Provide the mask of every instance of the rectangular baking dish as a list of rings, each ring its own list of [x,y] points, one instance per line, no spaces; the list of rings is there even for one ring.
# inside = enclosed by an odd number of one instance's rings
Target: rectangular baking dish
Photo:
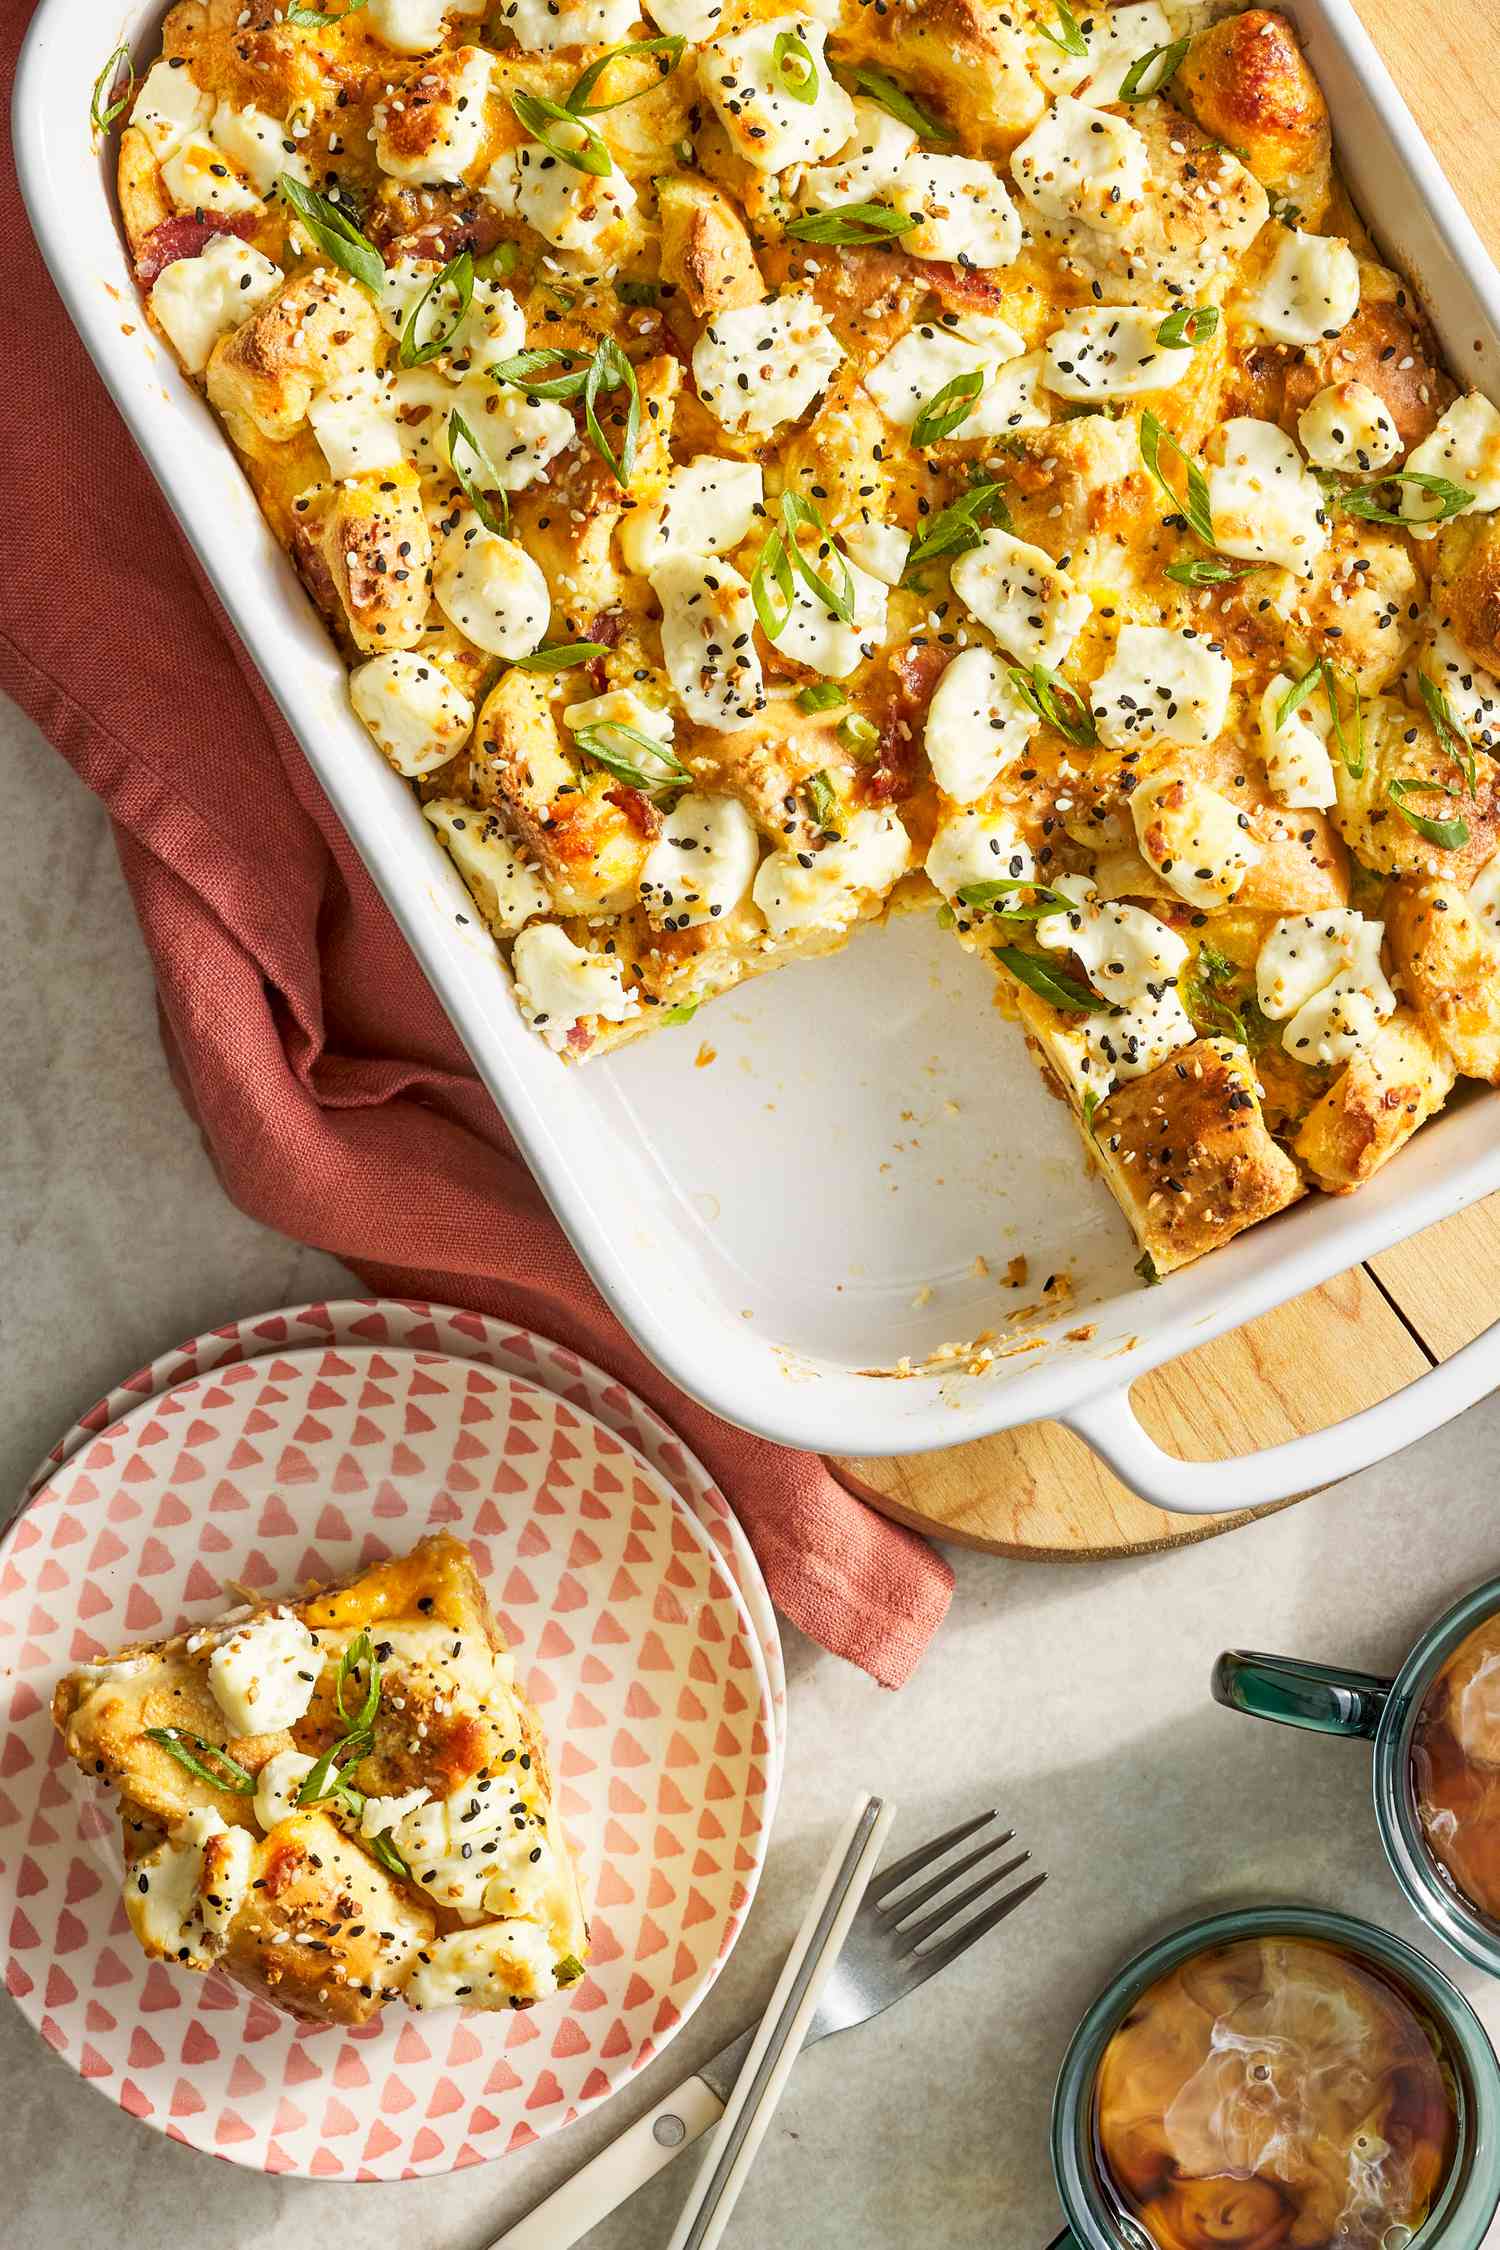
[[[143,321],[116,221],[110,156],[90,145],[90,86],[118,36],[149,58],[161,1],[104,13],[94,0],[41,0],[19,66],[12,124],[21,185],[40,245],[72,318],[172,508],[580,1255],[625,1323],[667,1375],[727,1418],[785,1444],[867,1455],[935,1450],[1038,1418],[1058,1418],[1083,1434],[1138,1491],[1184,1513],[1249,1505],[1326,1482],[1410,1443],[1500,1382],[1500,1325],[1386,1403],[1330,1430],[1232,1463],[1184,1465],[1158,1450],[1131,1413],[1128,1385],[1139,1375],[1500,1189],[1500,1091],[1470,1086],[1357,1198],[1308,1200],[1158,1288],[1143,1289],[1132,1272],[1136,1248],[1104,1187],[1086,1178],[1071,1123],[1041,1086],[1016,1030],[996,1017],[988,975],[921,916],[863,932],[841,956],[787,970],[706,1007],[693,1022],[582,1069],[567,1069],[522,1024],[496,953],[458,914],[468,901],[414,804],[349,710],[343,666],[254,502],[212,416]],[[1500,281],[1347,0],[1287,0],[1328,98],[1348,184],[1387,256],[1418,283],[1454,369],[1500,398]],[[957,1345],[988,1332],[993,1356],[979,1373]],[[1025,1257],[1028,1282],[1006,1287],[1005,1267]]]

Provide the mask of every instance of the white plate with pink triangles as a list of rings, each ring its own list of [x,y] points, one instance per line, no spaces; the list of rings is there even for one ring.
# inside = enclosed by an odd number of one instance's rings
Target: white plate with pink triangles
[[[0,1936],[7,1989],[57,2053],[129,2113],[190,2144],[253,2167],[330,2178],[409,2178],[488,2160],[569,2122],[651,2060],[704,1995],[733,1943],[759,1875],[772,1808],[770,1695],[756,1634],[719,1553],[665,1481],[631,1446],[573,1403],[493,1369],[432,1353],[332,1346],[245,1361],[179,1384],[91,1438],[39,1491],[0,1544]],[[52,1685],[72,1665],[215,1614],[230,1582],[283,1592],[354,1569],[441,1527],[468,1541],[551,1742],[561,1815],[580,1856],[594,1939],[587,1974],[566,1998],[525,2013],[415,2015],[393,2008],[357,2031],[300,2027],[226,1981],[151,1965],[136,1949],[117,1899],[122,1865],[112,1804],[67,1762],[47,1714]]]

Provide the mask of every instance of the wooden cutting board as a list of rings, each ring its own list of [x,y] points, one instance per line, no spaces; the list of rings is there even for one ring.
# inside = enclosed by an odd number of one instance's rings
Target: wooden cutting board
[[[1220,1459],[1285,1441],[1376,1403],[1451,1353],[1500,1315],[1500,1195],[1293,1303],[1145,1378],[1133,1389],[1137,1412],[1157,1441],[1186,1459]],[[1248,1520],[1242,1515],[1190,1519],[1166,1514],[1126,1491],[1083,1442],[1056,1424],[1039,1424],[940,1453],[902,1459],[851,1459],[835,1466],[888,1514],[942,1538],[1012,1556],[1085,1559],[1157,1549],[1213,1535]],[[1358,0],[1362,14],[1406,99],[1492,253],[1500,257],[1500,135],[1490,128],[1500,105],[1500,0],[1472,0],[1463,8],[1420,0]]]

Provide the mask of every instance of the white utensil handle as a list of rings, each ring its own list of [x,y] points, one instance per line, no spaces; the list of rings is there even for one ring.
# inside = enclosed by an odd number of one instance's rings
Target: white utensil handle
[[[820,1996],[872,1874],[895,1807],[865,1794],[858,1799],[826,1863],[811,1903],[674,2232],[667,2250],[716,2250],[798,2054]]]
[[[1385,1400],[1327,1428],[1279,1445],[1220,1462],[1185,1462],[1167,1453],[1150,1437],[1135,1414],[1128,1385],[1086,1401],[1060,1418],[1082,1437],[1132,1490],[1164,1509],[1189,1514],[1228,1512],[1286,1498],[1331,1484],[1387,1458],[1450,1421],[1500,1385],[1500,1324],[1499,1320],[1454,1355]]]
[[[725,2106],[704,2080],[694,2075],[679,2085],[571,2177],[493,2245],[491,2250],[570,2250],[572,2246],[720,2119]]]

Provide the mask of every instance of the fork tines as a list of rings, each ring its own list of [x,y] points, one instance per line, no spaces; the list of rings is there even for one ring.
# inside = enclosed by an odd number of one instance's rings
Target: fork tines
[[[929,1872],[944,1855],[997,1820],[999,1811],[990,1809],[925,1844],[881,1872],[868,1893],[881,1915],[887,1917],[900,1951],[910,1957],[941,1932],[949,1933],[920,1957],[923,1967],[938,1967],[965,1950],[1035,1893],[1047,1879],[1043,1871],[997,1898],[998,1887],[1031,1859],[1025,1850],[986,1870],[977,1880],[954,1895],[943,1897],[928,1914],[915,1922],[911,1918],[930,1901],[937,1901],[959,1877],[993,1857],[1015,1838],[1013,1827],[989,1836],[974,1849],[946,1865],[917,1889],[905,1889],[915,1875]],[[992,1900],[985,1910],[965,1923],[957,1923],[964,1909],[985,1898]]]

